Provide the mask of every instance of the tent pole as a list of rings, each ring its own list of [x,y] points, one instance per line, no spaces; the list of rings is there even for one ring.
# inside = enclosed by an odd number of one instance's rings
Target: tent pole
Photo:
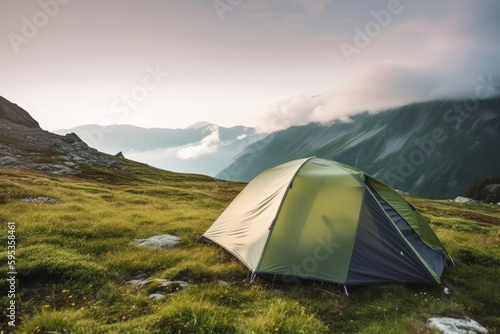
[[[273,278],[272,285],[272,289],[274,289],[274,285],[276,277],[276,273],[275,273]]]

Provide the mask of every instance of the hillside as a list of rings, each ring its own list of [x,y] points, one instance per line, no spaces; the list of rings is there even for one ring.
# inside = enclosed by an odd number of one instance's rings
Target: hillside
[[[284,285],[259,279],[249,287],[246,267],[217,246],[196,241],[245,185],[201,176],[171,173],[126,160],[122,174],[111,183],[102,181],[108,174],[107,170],[93,169],[93,174],[80,178],[48,176],[37,172],[0,168],[0,220],[5,230],[8,222],[15,222],[18,289],[17,308],[17,333],[159,333],[371,333],[436,333],[425,325],[425,320],[432,316],[471,317],[493,332],[500,327],[498,278],[500,274],[500,213],[498,206],[432,201],[414,197],[407,199],[432,222],[433,228],[444,243],[457,265],[446,268],[442,284],[451,291],[447,295],[440,286],[388,284],[368,287],[351,287],[348,299],[338,285],[307,282],[296,285]],[[180,237],[180,244],[167,250],[135,246],[132,241],[166,233]],[[7,283],[3,279],[0,284],[2,309],[7,307]],[[125,282],[147,278],[153,279],[142,287]],[[6,249],[0,253],[2,271],[6,273],[7,253]],[[22,200],[41,197],[54,199],[43,203]],[[167,296],[156,301],[148,296],[161,293]],[[6,318],[2,315],[0,330],[5,330]],[[0,239],[5,246],[8,237],[4,232]],[[172,280],[174,285],[159,285]]]
[[[217,177],[232,180],[248,181],[264,170],[284,161],[313,156],[334,160],[359,168],[376,177],[395,188],[428,198],[452,198],[463,193],[468,186],[479,179],[497,174],[500,169],[500,156],[497,151],[500,138],[500,98],[479,101],[476,109],[472,110],[470,106],[458,101],[418,103],[379,112],[374,114],[364,113],[352,115],[349,122],[337,121],[330,125],[316,124],[294,127],[275,133],[249,146],[235,159],[231,165],[219,173]]]
[[[80,138],[90,146],[103,152],[113,155],[121,151],[126,158],[143,162],[156,167],[170,170],[209,175],[214,176],[231,162],[233,158],[247,146],[265,137],[263,134],[257,134],[254,128],[239,126],[228,128],[219,126],[205,122],[200,122],[184,129],[154,128],[148,129],[130,125],[113,125],[109,126],[89,125],[84,125],[69,129],[62,129],[54,132],[58,134],[76,133]]]

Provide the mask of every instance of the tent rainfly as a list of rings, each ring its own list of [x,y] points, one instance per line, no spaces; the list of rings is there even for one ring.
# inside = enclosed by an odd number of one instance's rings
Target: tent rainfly
[[[284,163],[264,171],[249,183],[205,233],[203,237],[220,245],[240,260],[254,274],[272,274],[282,278],[294,277],[340,283],[344,285],[361,285],[391,282],[438,284],[446,263],[446,250],[427,222],[415,208],[396,192],[380,181],[354,168],[332,161],[313,157]]]

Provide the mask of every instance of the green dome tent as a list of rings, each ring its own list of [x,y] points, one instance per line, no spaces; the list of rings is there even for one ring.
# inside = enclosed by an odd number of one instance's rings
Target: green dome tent
[[[400,282],[434,284],[439,283],[446,261],[446,250],[427,222],[414,207],[388,186],[356,169],[339,163],[314,157],[280,164],[263,172],[249,183],[205,233],[204,237],[220,245],[236,257],[255,274],[266,274],[295,277],[340,283],[344,285],[358,285],[388,282]]]

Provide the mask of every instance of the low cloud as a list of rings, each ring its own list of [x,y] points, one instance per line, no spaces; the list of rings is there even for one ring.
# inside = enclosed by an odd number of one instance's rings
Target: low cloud
[[[219,129],[215,124],[207,129],[211,132],[199,142],[194,144],[187,145],[177,151],[177,157],[183,160],[187,160],[197,158],[201,156],[217,152],[219,143],[220,143]]]
[[[365,111],[372,112],[416,102],[422,102],[443,99],[462,99],[474,97],[478,86],[485,82],[490,82],[489,89],[496,89],[496,92],[491,92],[490,97],[500,93],[499,73],[492,72],[488,73],[485,69],[478,68],[467,75],[467,79],[464,79],[464,73],[438,73],[431,69],[398,65],[389,63],[373,63],[360,66],[343,86],[326,92],[319,96],[299,96],[276,102],[267,106],[261,116],[260,131],[277,131],[296,125],[303,125],[313,122],[327,123],[336,120],[348,121],[350,115]]]
[[[316,109],[322,106],[325,102],[323,96],[305,96],[301,95],[292,98],[279,101],[268,105],[261,116],[261,123],[258,127],[259,132],[268,132],[282,130],[294,125],[304,125],[314,121],[313,115]]]

